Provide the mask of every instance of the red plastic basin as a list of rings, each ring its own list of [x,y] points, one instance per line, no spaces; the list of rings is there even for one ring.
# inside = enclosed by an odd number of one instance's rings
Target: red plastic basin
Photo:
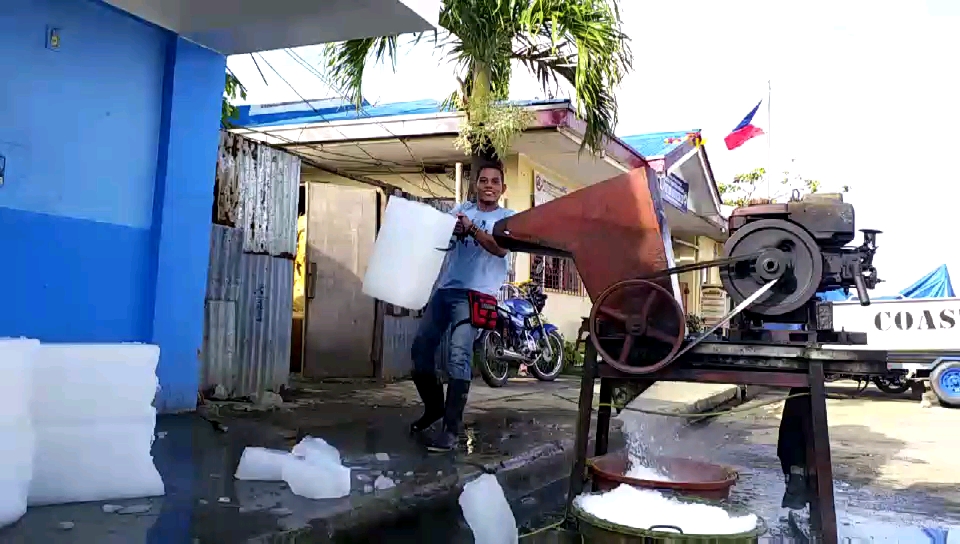
[[[728,497],[731,489],[738,479],[738,473],[730,467],[687,459],[668,457],[660,457],[652,460],[658,467],[675,481],[659,481],[643,480],[626,477],[629,462],[626,452],[617,452],[588,459],[588,469],[599,491],[608,491],[622,484],[626,484],[639,488],[669,490],[685,495],[713,500],[722,500]]]

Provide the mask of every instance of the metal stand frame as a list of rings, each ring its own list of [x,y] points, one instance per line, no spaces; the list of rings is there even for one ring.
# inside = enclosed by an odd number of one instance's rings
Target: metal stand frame
[[[809,387],[810,391],[803,420],[807,446],[806,459],[812,531],[817,541],[826,544],[837,544],[837,526],[833,490],[833,479],[828,427],[824,376],[826,371],[853,374],[870,374],[886,372],[886,353],[873,351],[821,350],[807,347],[728,343],[700,346],[662,370],[648,375],[632,375],[621,372],[600,361],[593,343],[587,341],[579,400],[579,410],[576,434],[576,459],[571,475],[568,503],[583,492],[589,476],[587,470],[588,446],[592,416],[595,381],[600,379],[599,400],[595,441],[595,456],[608,453],[613,386],[618,382],[627,381],[643,384],[645,389],[657,381],[685,381],[711,383],[730,383],[778,387]],[[739,361],[733,361],[723,353],[738,351],[744,354]]]

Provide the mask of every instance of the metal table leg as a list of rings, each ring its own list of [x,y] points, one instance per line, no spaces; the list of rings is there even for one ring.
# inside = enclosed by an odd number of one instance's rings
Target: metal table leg
[[[612,411],[613,382],[609,379],[600,379],[599,401],[600,405],[597,414],[597,426],[595,444],[595,455],[598,456],[608,454],[610,426]]]
[[[810,389],[809,404],[810,408],[807,427],[808,445],[808,485],[810,489],[810,513],[811,530],[821,544],[836,544],[838,540],[833,483],[832,466],[827,415],[824,375],[822,363],[811,361],[809,365],[809,379]]]
[[[586,465],[592,410],[594,382],[597,371],[597,354],[592,342],[587,340],[586,344],[579,400],[579,409],[576,433],[575,451],[576,459],[571,474],[569,486],[568,505],[573,503],[573,499],[582,493],[585,485],[586,475]]]

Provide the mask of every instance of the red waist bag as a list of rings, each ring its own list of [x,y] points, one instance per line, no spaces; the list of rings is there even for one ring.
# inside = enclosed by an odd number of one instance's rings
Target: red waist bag
[[[468,291],[468,297],[471,313],[471,323],[474,327],[485,330],[490,330],[495,329],[498,321],[498,309],[496,297],[483,293],[475,291]]]

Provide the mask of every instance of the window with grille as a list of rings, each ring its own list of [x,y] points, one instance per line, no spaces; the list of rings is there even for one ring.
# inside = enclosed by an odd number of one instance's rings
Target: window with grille
[[[572,259],[551,256],[531,255],[531,271],[536,269],[538,260],[544,260],[543,273],[540,279],[545,290],[577,296],[587,296],[581,280]]]

